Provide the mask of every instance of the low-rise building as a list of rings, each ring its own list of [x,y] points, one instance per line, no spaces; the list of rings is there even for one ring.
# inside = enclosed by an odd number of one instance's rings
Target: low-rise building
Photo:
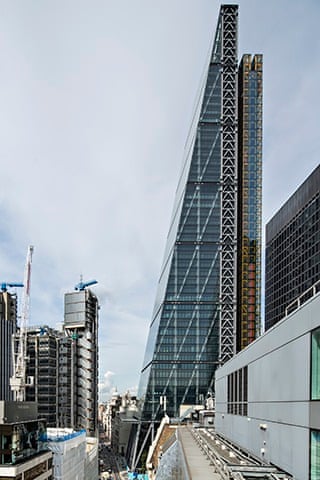
[[[287,316],[250,345],[216,371],[215,389],[216,397],[215,428],[217,433],[242,447],[265,462],[275,465],[292,475],[297,480],[315,480],[320,478],[320,318],[320,283],[318,282],[287,308]]]
[[[101,414],[101,418],[106,439],[110,441],[112,450],[117,454],[125,456],[129,440],[132,423],[138,412],[136,397],[131,395],[129,391],[121,396],[118,392],[114,392],[111,399],[106,405],[104,413]]]
[[[38,480],[52,479],[52,453],[46,447],[40,439],[45,432],[45,425],[44,421],[38,418],[37,405],[33,402],[24,402],[0,401],[0,478],[20,480],[31,479]]]
[[[48,428],[46,435],[43,439],[46,445],[53,453],[53,476],[54,480],[77,480],[98,479],[98,439],[94,437],[86,437],[86,430],[78,431],[67,428]]]

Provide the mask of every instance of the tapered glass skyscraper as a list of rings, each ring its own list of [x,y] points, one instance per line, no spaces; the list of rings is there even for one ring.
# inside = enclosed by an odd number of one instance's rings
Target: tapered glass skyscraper
[[[225,4],[221,9],[206,78],[186,151],[186,155],[178,187],[146,350],[138,395],[143,401],[142,422],[157,420],[161,415],[160,397],[166,397],[166,411],[171,416],[178,416],[180,405],[202,403],[209,389],[213,389],[215,369],[258,335],[260,322],[261,162],[262,120],[262,55],[244,58],[239,71],[237,52],[237,32],[238,6]],[[253,308],[248,317],[249,303]]]

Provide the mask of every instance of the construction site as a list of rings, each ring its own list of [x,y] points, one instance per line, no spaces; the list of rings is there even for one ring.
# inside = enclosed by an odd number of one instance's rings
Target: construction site
[[[29,320],[31,273],[33,246],[28,246],[23,283],[2,283],[0,295],[1,337],[1,379],[0,420],[0,478],[15,478],[20,480],[41,478],[72,479],[98,478],[98,418],[97,414],[98,398],[98,315],[99,306],[97,298],[88,287],[98,283],[94,280],[85,283],[81,280],[74,288],[74,292],[65,294],[65,303],[64,322],[61,331],[45,325],[29,326]],[[20,315],[18,296],[12,289],[22,289],[22,296],[20,304]]]

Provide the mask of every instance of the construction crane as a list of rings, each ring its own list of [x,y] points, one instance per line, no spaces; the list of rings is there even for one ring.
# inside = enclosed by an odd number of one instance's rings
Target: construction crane
[[[25,267],[23,287],[22,307],[19,332],[14,337],[12,352],[13,360],[13,375],[10,379],[10,383],[11,389],[14,393],[14,401],[25,401],[26,386],[32,384],[31,379],[26,380],[26,368],[27,346],[27,329],[29,317],[30,293],[31,267],[33,251],[33,246],[29,246],[28,249]]]
[[[75,290],[81,291],[85,290],[86,287],[99,283],[95,280],[92,280],[87,282],[83,282],[82,279],[82,275],[80,278],[80,283],[74,286]]]
[[[2,282],[0,288],[1,288],[1,292],[6,292],[8,288],[18,287],[22,287],[24,286],[23,283],[14,283]]]

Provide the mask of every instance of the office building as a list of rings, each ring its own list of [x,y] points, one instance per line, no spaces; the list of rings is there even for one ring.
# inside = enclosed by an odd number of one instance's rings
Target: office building
[[[72,347],[74,359],[74,369],[71,373],[73,390],[72,395],[73,428],[77,430],[85,429],[88,436],[98,436],[98,311],[99,309],[98,300],[91,290],[83,286],[77,291],[65,294],[64,326],[63,326],[65,334],[72,340]]]
[[[76,390],[76,376],[74,372],[76,371],[76,358],[75,345],[71,337],[64,336],[59,337],[58,352],[58,405],[57,414],[58,416],[56,425],[59,427],[71,428],[75,428],[74,403],[75,405],[74,397],[74,393]]]
[[[237,47],[238,7],[234,5],[222,5],[220,12],[206,78],[186,149],[186,156],[178,186],[174,208],[143,365],[138,395],[142,402],[142,425],[159,419],[165,411],[171,416],[177,416],[181,404],[203,404],[209,389],[214,389],[214,374],[217,367],[232,357],[239,350],[256,338],[260,329],[261,172],[262,114],[262,55],[245,56],[238,68]]]
[[[98,330],[98,300],[89,289],[84,289],[80,291],[65,294],[65,314],[64,331],[59,331],[47,326],[31,327],[27,329],[26,340],[27,350],[25,391],[27,400],[37,402],[39,418],[45,419],[47,426],[52,427],[71,428],[75,430],[85,429],[88,436],[96,436],[98,421],[97,405],[98,399],[98,344],[97,340]]]
[[[319,373],[320,363],[320,281],[298,296],[290,312],[263,335],[216,371],[216,402],[215,429],[218,434],[264,461],[266,465],[275,465],[285,471],[296,480],[316,480],[320,478],[320,377]]]
[[[1,291],[0,294],[0,400],[13,400],[13,394],[10,387],[10,378],[12,374],[13,363],[12,360],[12,335],[16,332],[17,322],[17,295],[14,293],[10,293],[7,291]]]
[[[27,331],[27,352],[26,373],[28,381],[26,383],[26,400],[36,402],[38,406],[38,412],[39,418],[44,418],[48,427],[57,427],[74,428],[74,417],[73,412],[74,398],[73,400],[76,355],[74,353],[74,344],[71,338],[64,335],[64,333],[45,325],[37,327],[29,327]]]
[[[38,406],[38,416],[45,419],[47,426],[52,427],[57,426],[58,384],[58,346],[61,333],[47,326],[41,327],[30,327],[27,331],[27,363],[26,367],[27,377],[32,380],[26,383],[30,384],[26,388],[26,400],[36,402]]]
[[[45,422],[38,419],[36,403],[32,402],[8,401],[0,401],[0,478],[16,480],[29,479],[49,480],[53,478],[52,465],[52,452],[49,452],[46,446],[41,439],[45,432]]]
[[[237,291],[237,322],[236,335],[238,352],[244,348],[260,335],[261,331],[261,225],[262,185],[262,55],[253,56],[245,54],[242,58],[239,69],[238,80],[238,93],[239,97],[238,120],[239,124],[238,131],[238,229],[237,236],[238,240]]]
[[[269,222],[266,227],[266,276],[265,299],[265,325],[266,331],[285,316],[286,309],[290,304],[313,284],[320,279],[320,181],[320,164],[280,209]]]

